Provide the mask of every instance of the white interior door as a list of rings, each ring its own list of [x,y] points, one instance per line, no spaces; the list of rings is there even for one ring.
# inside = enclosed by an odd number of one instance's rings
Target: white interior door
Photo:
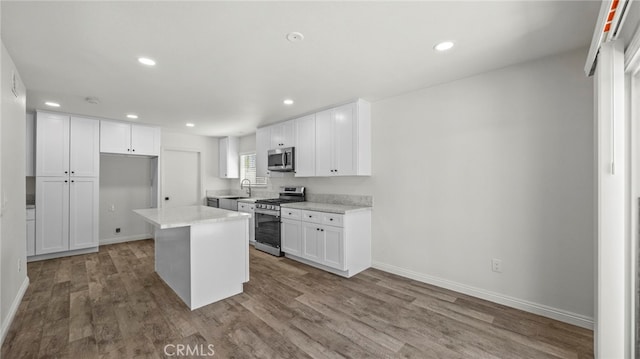
[[[201,189],[200,152],[183,150],[169,150],[165,149],[163,152],[163,165],[162,170],[163,174],[162,193],[162,207],[171,207],[202,204]]]

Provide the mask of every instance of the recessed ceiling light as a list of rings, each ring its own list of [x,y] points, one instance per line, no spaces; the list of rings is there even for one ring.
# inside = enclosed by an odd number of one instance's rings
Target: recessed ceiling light
[[[130,119],[138,119],[138,115],[134,114],[127,114],[126,117]]]
[[[155,60],[149,58],[143,57],[139,57],[138,60],[141,64],[148,66],[155,66],[156,64]]]
[[[189,127],[195,127],[195,124],[191,123],[186,123],[186,126]]]
[[[434,47],[435,50],[440,52],[449,50],[454,47],[454,42],[450,41],[446,41],[436,44]]]
[[[304,35],[299,32],[291,32],[286,35],[287,40],[291,42],[299,42],[304,40]]]
[[[47,101],[49,102],[45,102],[45,105],[52,107],[60,107],[60,104],[55,102],[51,102]]]
[[[291,99],[286,99],[282,102],[286,105],[291,105],[295,102]]]

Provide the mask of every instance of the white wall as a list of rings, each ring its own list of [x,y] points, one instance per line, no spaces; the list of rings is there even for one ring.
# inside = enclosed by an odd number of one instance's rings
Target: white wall
[[[593,317],[594,265],[594,227],[593,102],[592,81],[581,72],[585,53],[583,49],[507,68],[378,102],[373,104],[374,178],[373,185],[375,200],[373,257],[377,265],[416,273],[432,280],[438,279],[474,288],[495,299],[522,301],[554,308],[588,321]],[[490,258],[502,259],[504,268],[502,275],[491,272]]]
[[[26,269],[26,249],[25,166],[25,116],[26,102],[24,85],[19,81],[18,92],[19,96],[15,97],[11,90],[11,75],[17,70],[3,43],[2,46],[1,60],[2,98],[0,131],[1,135],[0,144],[1,151],[0,160],[2,211],[0,221],[0,308],[1,336],[2,342],[28,284]]]
[[[100,162],[100,224],[99,237],[101,245],[123,241],[150,238],[152,233],[152,228],[143,219],[132,212],[133,209],[148,208],[152,206],[152,198],[154,194],[152,184],[156,159],[142,157],[107,155],[101,155]],[[114,228],[121,228],[121,232],[117,235]]]
[[[310,193],[367,194],[374,196],[373,259],[376,267],[589,327],[593,317],[594,245],[593,104],[592,81],[581,72],[587,50],[581,49],[379,101],[372,104],[373,177],[351,178],[270,179],[270,189],[285,184],[305,185]],[[492,257],[503,260],[504,273],[492,273],[490,263]],[[240,143],[251,144],[249,138]]]
[[[200,136],[162,130],[162,149],[195,150],[201,152],[202,172],[202,190],[201,195],[203,204],[205,204],[206,194],[206,190],[227,189],[236,184],[237,180],[227,179],[220,179],[218,174],[219,170],[218,165],[219,160],[218,139],[214,137]],[[184,174],[187,175],[198,175],[196,174]],[[162,164],[161,166],[161,177],[162,175]],[[162,182],[159,187],[162,188]]]

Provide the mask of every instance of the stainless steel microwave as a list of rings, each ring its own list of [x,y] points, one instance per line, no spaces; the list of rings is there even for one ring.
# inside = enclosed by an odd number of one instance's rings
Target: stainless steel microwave
[[[286,148],[273,149],[268,151],[268,171],[289,172],[294,171],[294,147],[290,147]]]

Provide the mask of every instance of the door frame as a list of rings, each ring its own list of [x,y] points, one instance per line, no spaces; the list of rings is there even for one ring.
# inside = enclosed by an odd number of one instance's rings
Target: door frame
[[[159,192],[158,204],[158,208],[164,208],[164,202],[165,193],[164,195],[165,181],[165,171],[166,166],[165,161],[165,153],[168,151],[183,152],[187,152],[196,153],[198,158],[198,174],[199,184],[198,188],[199,204],[204,206],[204,176],[202,155],[202,151],[196,148],[178,147],[172,147],[174,146],[166,147],[163,146],[161,149],[161,154],[159,163],[161,178]]]
[[[629,221],[626,245],[629,277],[627,283],[629,289],[627,295],[627,307],[629,311],[627,326],[630,338],[628,338],[630,345],[628,349],[630,357],[636,357],[640,354],[638,348],[639,343],[635,340],[640,337],[640,325],[640,296],[638,292],[640,285],[639,265],[640,255],[640,131],[640,29],[637,29],[624,54],[625,87],[627,108],[627,121],[629,128],[629,177],[627,202],[627,208],[629,215]]]

